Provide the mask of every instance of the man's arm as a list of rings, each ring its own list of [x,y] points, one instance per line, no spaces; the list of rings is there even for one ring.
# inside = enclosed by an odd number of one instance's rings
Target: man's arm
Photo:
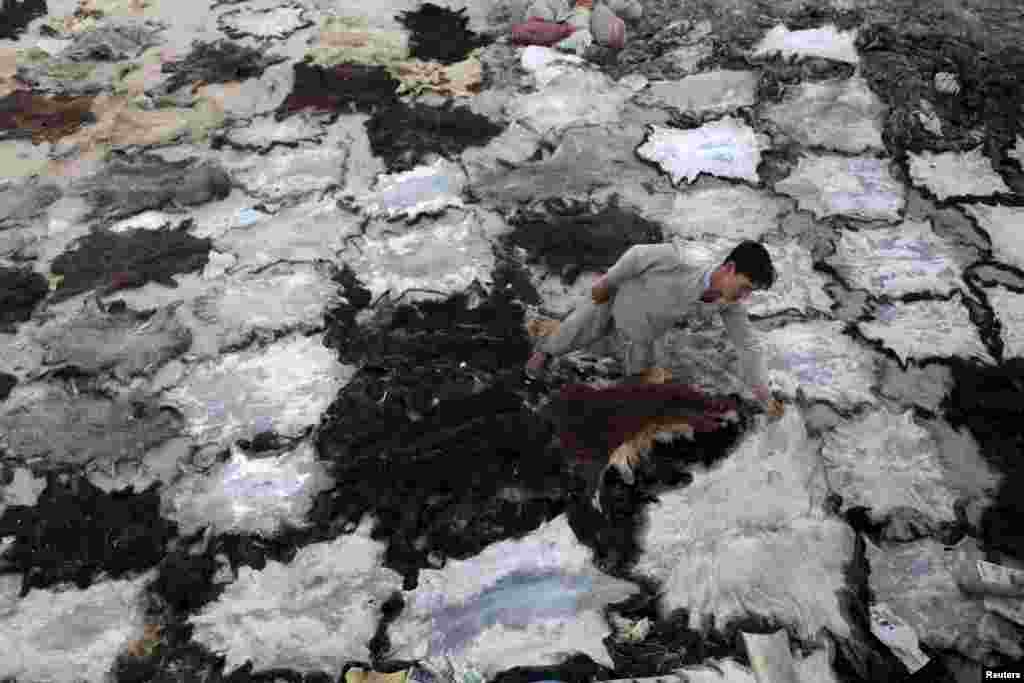
[[[635,245],[627,250],[612,267],[608,270],[603,279],[608,286],[615,288],[619,286],[624,282],[656,266],[665,267],[670,267],[678,263],[678,256],[675,245],[667,243]]]
[[[747,311],[741,304],[725,305],[721,312],[722,319],[729,336],[739,353],[745,381],[754,389],[756,394],[766,394],[768,381],[767,374],[761,353],[755,342]],[[764,396],[758,395],[759,400],[767,400]]]

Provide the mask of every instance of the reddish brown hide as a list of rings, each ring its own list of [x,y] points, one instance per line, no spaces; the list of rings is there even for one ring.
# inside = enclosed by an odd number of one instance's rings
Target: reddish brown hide
[[[631,384],[605,388],[597,388],[581,384],[563,386],[552,406],[562,446],[581,460],[591,461],[605,459],[622,444],[631,440],[651,441],[658,431],[692,432],[711,432],[720,429],[739,409],[734,400],[709,397],[696,387],[682,384]]]
[[[0,129],[5,130],[23,131],[26,136],[31,135],[32,143],[39,144],[45,141],[53,143],[79,129],[83,124],[95,122],[95,117],[91,112],[93,97],[47,97],[23,90],[16,90],[0,99]]]

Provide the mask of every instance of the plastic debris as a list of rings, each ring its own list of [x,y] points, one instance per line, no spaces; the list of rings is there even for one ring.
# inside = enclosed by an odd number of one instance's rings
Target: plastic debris
[[[407,679],[408,670],[403,670],[391,673],[385,673],[353,667],[346,672],[344,679],[346,683],[406,683]]]
[[[1024,584],[1024,571],[1007,567],[989,562],[979,560],[976,564],[980,578],[983,582],[1000,586],[1021,595],[1021,598],[985,596],[984,603],[986,609],[1018,624],[1024,625],[1024,595],[1020,589]]]
[[[129,643],[127,650],[128,654],[136,658],[147,658],[152,656],[160,643],[162,626],[155,624],[146,624],[143,629],[143,633],[142,637]]]
[[[959,587],[965,592],[971,594],[1008,597],[1019,597],[1024,598],[1024,572],[1012,569],[972,557],[965,557],[958,568],[956,580]]]
[[[237,223],[238,227],[244,227],[255,224],[265,217],[265,214],[253,208],[248,207],[240,210],[237,216]]]
[[[755,634],[743,632],[742,635],[750,663],[758,683],[798,683],[795,665],[790,648],[788,636],[784,629],[770,634]]]
[[[888,647],[907,667],[912,673],[924,667],[931,660],[920,650],[918,634],[906,622],[894,613],[886,603],[877,603],[870,606],[870,612],[872,633]]]
[[[645,617],[637,622],[624,632],[622,634],[622,639],[628,642],[641,642],[646,639],[652,627],[649,619]]]
[[[1007,567],[983,560],[979,560],[976,564],[980,578],[984,581],[1017,590],[1020,590],[1024,585],[1024,570],[1020,570]]]
[[[955,95],[959,93],[961,89],[958,78],[955,74],[948,72],[940,72],[935,74],[934,83],[935,89],[944,94]]]

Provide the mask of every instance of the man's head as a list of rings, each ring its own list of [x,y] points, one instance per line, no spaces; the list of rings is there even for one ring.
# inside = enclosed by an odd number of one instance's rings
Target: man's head
[[[776,275],[770,256],[762,244],[746,239],[733,249],[723,263],[713,273],[711,279],[711,288],[721,295],[721,302],[729,304],[743,300],[754,290],[770,288],[774,283]]]

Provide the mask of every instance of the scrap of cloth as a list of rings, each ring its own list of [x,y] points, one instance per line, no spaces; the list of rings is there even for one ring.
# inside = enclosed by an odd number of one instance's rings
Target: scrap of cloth
[[[562,448],[579,460],[588,462],[607,458],[619,446],[655,424],[685,421],[694,432],[713,432],[735,419],[740,408],[735,400],[711,397],[695,386],[667,382],[663,384],[626,384],[604,388],[593,387],[585,384],[574,384],[563,386],[551,403],[551,415],[556,424]]]
[[[511,27],[512,42],[517,45],[536,45],[549,47],[556,44],[573,33],[575,28],[568,24],[542,20],[536,18],[532,18],[527,21]]]
[[[482,64],[474,52],[468,59],[447,66],[436,62],[426,62],[419,60],[410,60],[392,65],[391,74],[402,83],[396,93],[420,95],[425,91],[430,90],[447,97],[469,97],[480,91],[483,75]]]

